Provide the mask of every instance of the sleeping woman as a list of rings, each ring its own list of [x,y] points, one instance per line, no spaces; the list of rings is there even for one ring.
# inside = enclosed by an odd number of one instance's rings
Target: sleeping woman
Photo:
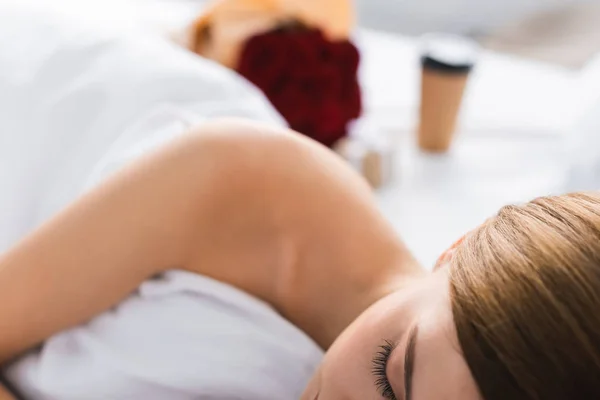
[[[123,131],[115,128],[139,112],[109,101],[145,94],[132,103],[156,104],[146,99],[166,98],[189,115],[212,115],[187,106],[189,99],[174,98],[150,87],[152,80],[116,56],[129,53],[127,43],[110,41],[87,49],[85,61],[73,57],[86,42],[79,36],[66,51],[81,69],[79,76],[48,69],[3,78],[3,89],[12,89],[11,113],[5,119],[16,131],[14,142],[2,136],[0,183],[8,200],[0,210],[5,248],[0,258],[0,362],[5,363],[4,377],[14,393],[31,400],[68,399],[359,399],[416,400],[585,399],[600,398],[600,195],[577,194],[539,199],[524,205],[506,207],[442,255],[433,273],[425,271],[416,261],[377,209],[367,184],[327,149],[277,125],[277,119],[253,90],[210,93],[223,102],[199,101],[205,111],[231,103],[243,92],[249,104],[261,104],[247,113],[254,121],[234,119],[194,120],[192,128],[180,127],[164,114],[155,113]],[[156,53],[137,53],[138,66],[172,57],[190,67],[181,74],[147,74],[181,89],[200,82],[192,70],[226,83],[224,71],[165,48]],[[55,74],[41,97],[32,95],[46,72]],[[15,177],[45,177],[27,185]],[[104,81],[115,64],[121,72]],[[36,147],[42,138],[49,147]],[[57,84],[58,75],[69,85]]]

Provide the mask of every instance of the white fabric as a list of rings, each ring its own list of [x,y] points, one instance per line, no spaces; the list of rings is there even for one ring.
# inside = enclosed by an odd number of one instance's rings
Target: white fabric
[[[56,336],[47,342],[41,351],[24,358],[8,371],[7,378],[14,383],[25,398],[35,400],[143,400],[241,399],[248,400],[297,400],[322,355],[317,346],[296,328],[284,320],[265,304],[227,285],[199,276],[174,270],[159,279],[145,283],[136,294],[116,308],[81,327]]]
[[[283,123],[259,92],[232,73],[157,39],[117,35],[88,28],[82,29],[42,11],[0,4],[0,208],[0,252],[118,168],[212,116],[240,116],[278,123]],[[8,381],[29,400],[188,399],[297,399],[323,354],[308,337],[265,304],[233,288],[196,275],[174,271],[145,284],[119,306],[84,325],[52,337],[39,349],[19,360],[5,371]]]
[[[54,214],[79,194],[89,174],[121,135],[150,116],[170,108],[172,114],[200,115],[204,117],[223,116],[240,116],[282,123],[265,98],[252,86],[235,74],[159,38],[112,32],[108,29],[78,27],[69,20],[60,18],[38,5],[30,7],[0,3],[0,189],[0,251],[4,250],[42,221]]]

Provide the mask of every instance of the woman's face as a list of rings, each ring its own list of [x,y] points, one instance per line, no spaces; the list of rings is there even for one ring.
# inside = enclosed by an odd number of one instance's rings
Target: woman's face
[[[303,395],[302,400],[446,400],[480,400],[477,388],[465,361],[462,357],[453,324],[449,298],[448,277],[444,268],[381,300],[366,311],[341,335],[328,352],[319,370]]]

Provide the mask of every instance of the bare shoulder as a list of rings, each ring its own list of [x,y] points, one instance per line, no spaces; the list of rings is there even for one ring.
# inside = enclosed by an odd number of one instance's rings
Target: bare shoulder
[[[285,129],[239,120],[220,120],[202,126],[191,141],[199,144],[198,151],[211,160],[208,164],[220,173],[212,174],[219,181],[209,187],[221,197],[210,202],[215,206],[197,224],[210,230],[200,230],[195,261],[189,264],[193,271],[233,285],[270,303],[283,316],[306,332],[325,348],[339,333],[333,326],[344,327],[352,321],[354,314],[344,314],[339,311],[354,301],[356,309],[366,308],[370,303],[368,296],[360,297],[386,280],[398,265],[417,265],[391,226],[379,211],[372,192],[367,183],[333,152],[301,135]],[[333,281],[336,289],[331,291]]]
[[[321,319],[336,302],[343,304],[377,280],[389,276],[390,269],[406,261],[414,261],[390,225],[379,211],[372,192],[366,182],[332,151],[296,133],[283,129],[240,121],[219,121],[202,127],[225,148],[228,156],[219,158],[228,164],[222,183],[227,198],[219,202],[225,223],[219,226],[224,230],[216,236],[223,238],[222,252],[216,252],[225,266],[218,269],[216,278],[233,284],[271,303],[281,314],[315,338],[320,338]],[[325,347],[333,335],[320,341]],[[336,293],[331,292],[331,282],[336,282]],[[350,322],[351,318],[346,318],[340,325]],[[337,318],[345,318],[337,313]]]
[[[209,157],[218,174],[213,174],[218,180],[211,188],[215,206],[202,223],[212,228],[210,239],[211,253],[220,258],[212,263],[221,267],[205,270],[207,249],[203,250],[202,264],[197,263],[196,271],[235,285],[271,302],[275,302],[273,292],[280,289],[269,285],[282,285],[273,276],[280,276],[288,263],[290,246],[298,249],[309,237],[311,242],[329,236],[328,242],[343,238],[340,232],[351,234],[358,227],[382,224],[374,205],[372,193],[367,184],[335,153],[303,136],[289,130],[253,122],[232,119],[210,122],[199,128],[185,148],[197,146],[200,157]],[[310,243],[300,251],[311,251],[315,248]],[[247,266],[240,271],[240,265]]]
[[[268,176],[275,177],[279,175],[292,173],[295,177],[299,177],[316,173],[324,178],[331,177],[345,179],[347,183],[361,186],[361,190],[367,189],[366,183],[356,174],[333,152],[321,145],[289,129],[247,120],[234,118],[213,120],[196,129],[196,139],[203,146],[208,142],[212,142],[211,151],[219,149],[233,156],[231,165],[235,165],[247,167],[249,172],[255,172],[254,167],[265,171],[274,171]]]
[[[219,170],[218,179],[223,192],[230,196],[235,195],[240,204],[249,202],[254,198],[259,198],[261,202],[270,202],[269,210],[281,209],[306,208],[321,202],[323,207],[328,203],[336,201],[335,207],[353,201],[372,202],[372,193],[366,182],[357,174],[335,153],[315,142],[295,132],[284,128],[238,119],[221,119],[206,124],[199,128],[191,140],[196,142],[203,153],[208,153],[203,156],[214,160],[214,168]]]

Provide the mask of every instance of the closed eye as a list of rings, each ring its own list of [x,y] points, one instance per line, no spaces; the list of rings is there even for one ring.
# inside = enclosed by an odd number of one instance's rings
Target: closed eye
[[[387,365],[393,350],[396,346],[391,342],[386,340],[379,348],[375,354],[372,361],[372,372],[375,379],[375,386],[382,397],[387,400],[397,400],[396,396],[387,376]]]
[[[375,354],[372,361],[372,372],[375,379],[375,386],[382,397],[387,400],[399,400],[392,387],[387,374],[388,363],[396,345],[390,341],[386,340],[379,348]],[[407,342],[404,357],[404,363],[403,367],[404,373],[404,393],[403,400],[411,400],[413,375],[415,360],[415,352],[418,330],[418,326],[414,325],[409,331],[407,338]]]

